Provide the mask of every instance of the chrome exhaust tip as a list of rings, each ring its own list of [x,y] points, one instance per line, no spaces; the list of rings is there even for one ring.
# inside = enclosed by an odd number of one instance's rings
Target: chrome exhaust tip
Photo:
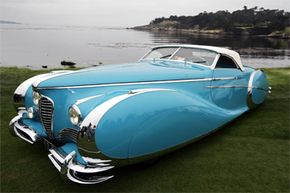
[[[271,94],[272,92],[272,87],[270,85],[268,88],[268,93]]]

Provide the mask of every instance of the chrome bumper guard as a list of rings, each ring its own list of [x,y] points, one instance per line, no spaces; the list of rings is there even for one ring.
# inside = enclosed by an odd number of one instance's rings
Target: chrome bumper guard
[[[111,160],[107,160],[95,159],[84,157],[82,158],[87,162],[86,166],[79,164],[75,163],[76,152],[74,151],[73,151],[64,157],[64,156],[55,149],[49,149],[50,154],[49,152],[48,156],[51,161],[53,164],[61,174],[65,176],[70,180],[77,183],[84,184],[95,184],[103,182],[110,179],[115,176],[111,175],[112,176],[101,176],[100,173],[111,169],[115,166],[111,166],[108,162],[112,161]]]
[[[20,111],[19,111],[18,115],[11,120],[9,124],[10,128],[10,131],[11,135],[16,136],[17,136],[27,142],[31,144],[33,144],[40,139],[40,138],[37,133],[26,125],[20,123],[22,122],[18,121],[22,118],[23,113],[26,113],[26,111],[24,110]]]

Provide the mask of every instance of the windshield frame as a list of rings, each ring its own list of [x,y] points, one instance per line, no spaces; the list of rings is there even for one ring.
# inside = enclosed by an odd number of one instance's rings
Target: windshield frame
[[[160,61],[173,61],[177,62],[188,63],[205,67],[212,69],[213,69],[217,62],[221,54],[213,50],[204,48],[199,48],[184,46],[179,46],[175,45],[177,46],[160,46],[154,47],[143,56],[139,61],[147,60]],[[216,55],[211,65],[206,65],[199,63],[195,63],[190,61],[184,60],[178,60],[172,59],[179,50],[183,48],[186,49],[191,49],[202,50],[212,52],[216,54]],[[159,49],[163,49],[161,48],[176,48],[176,49],[169,58],[148,58],[146,59],[147,56],[155,50]]]

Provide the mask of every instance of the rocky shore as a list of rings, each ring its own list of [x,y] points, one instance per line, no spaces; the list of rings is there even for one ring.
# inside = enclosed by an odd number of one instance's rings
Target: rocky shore
[[[257,36],[269,38],[273,38],[286,39],[290,40],[290,28],[283,31],[275,31],[266,34],[262,33],[258,30],[250,28],[237,28],[234,30],[230,32],[226,31],[222,29],[201,29],[197,28],[185,29],[172,26],[165,26],[161,24],[156,25],[148,24],[150,25],[136,26],[128,29],[140,30],[141,31],[163,32],[181,33],[185,34],[202,35],[228,35],[249,36]]]

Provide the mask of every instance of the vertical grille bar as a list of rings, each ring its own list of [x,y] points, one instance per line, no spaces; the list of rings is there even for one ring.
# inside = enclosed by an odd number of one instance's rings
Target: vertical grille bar
[[[63,128],[59,134],[59,137],[61,141],[62,141],[66,140],[71,141],[76,143],[77,141],[77,139],[78,131],[74,130],[75,129],[65,128],[64,130]]]
[[[49,138],[52,138],[52,126],[53,112],[54,108],[53,105],[53,101],[47,97],[44,97],[42,96],[39,102],[40,115],[41,121],[46,131]]]

